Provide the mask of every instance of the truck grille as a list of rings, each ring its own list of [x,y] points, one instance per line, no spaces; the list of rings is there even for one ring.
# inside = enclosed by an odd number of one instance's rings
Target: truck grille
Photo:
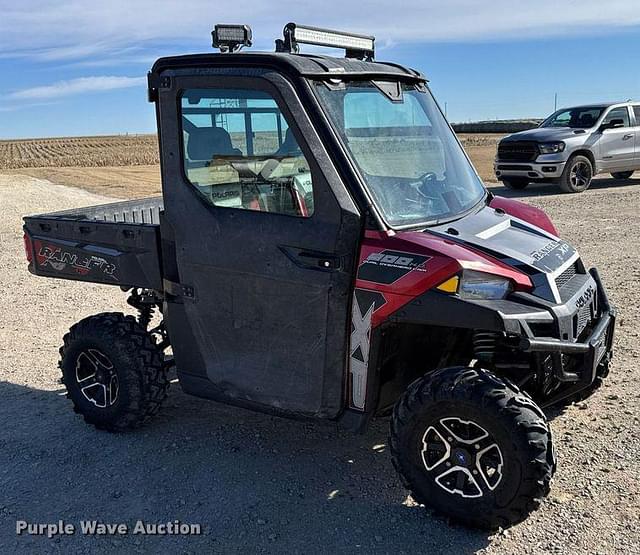
[[[558,276],[557,276],[555,281],[558,289],[562,289],[577,273],[577,268],[575,262],[565,270]]]
[[[574,336],[577,340],[584,330],[591,321],[594,315],[593,313],[595,306],[593,302],[586,305],[579,310],[577,314],[574,315]]]
[[[537,157],[539,153],[537,144],[534,142],[520,141],[504,142],[504,141],[498,144],[498,159],[501,161],[510,161],[527,162],[534,161]]]

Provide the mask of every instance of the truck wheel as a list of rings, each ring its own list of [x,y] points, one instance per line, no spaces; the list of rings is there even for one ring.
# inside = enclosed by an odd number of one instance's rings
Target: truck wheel
[[[623,172],[615,172],[611,173],[611,175],[614,179],[623,180],[629,179],[633,175],[634,171],[625,171]]]
[[[529,185],[529,181],[527,179],[519,178],[513,178],[511,179],[503,179],[502,182],[505,187],[509,189],[516,190],[523,190]]]
[[[559,181],[559,186],[562,191],[568,193],[578,193],[587,190],[590,185],[593,175],[593,167],[589,158],[581,155],[576,155],[567,162]]]
[[[132,429],[142,424],[154,414],[167,396],[169,382],[166,369],[163,364],[163,354],[152,338],[133,317],[118,313],[103,313],[86,318],[75,324],[65,336],[60,351],[60,367],[62,371],[62,379],[67,389],[67,396],[72,400],[75,411],[83,416],[86,422],[97,428],[114,432]]]
[[[390,448],[394,465],[415,500],[465,525],[487,529],[510,526],[523,520],[540,505],[542,499],[548,492],[555,465],[551,434],[543,412],[530,398],[515,386],[482,369],[457,367],[438,370],[414,382],[395,406],[391,424]]]

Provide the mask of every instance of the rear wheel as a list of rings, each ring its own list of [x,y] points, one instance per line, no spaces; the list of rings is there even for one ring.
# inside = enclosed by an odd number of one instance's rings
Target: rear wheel
[[[581,155],[576,155],[567,162],[559,181],[559,187],[563,192],[572,193],[577,193],[585,191],[589,188],[593,175],[593,167],[589,158]]]
[[[155,414],[167,395],[169,384],[162,351],[156,344],[152,337],[133,317],[118,313],[102,313],[82,320],[73,326],[64,338],[64,343],[60,350],[61,359],[59,365],[62,371],[62,379],[76,412],[81,414],[87,422],[100,429],[111,431],[122,431],[134,428],[142,424]]]
[[[527,179],[519,178],[513,178],[509,179],[503,179],[502,182],[506,188],[514,190],[523,190],[529,185],[529,181]]]
[[[615,172],[611,173],[611,176],[615,179],[624,180],[629,179],[633,175],[634,171],[625,171],[623,172]]]
[[[543,413],[532,400],[515,386],[502,380],[485,370],[470,368],[448,368],[433,372],[412,384],[397,404],[392,417],[390,446],[394,465],[416,501],[467,525],[488,529],[506,527],[521,521],[538,506],[548,491],[555,464],[550,430]]]

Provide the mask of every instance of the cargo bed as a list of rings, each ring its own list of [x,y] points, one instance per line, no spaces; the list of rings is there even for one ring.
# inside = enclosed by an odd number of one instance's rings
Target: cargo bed
[[[25,246],[29,260],[29,270],[36,275],[109,284],[128,287],[138,287],[162,290],[162,280],[160,257],[160,214],[163,209],[163,197],[154,197],[145,199],[119,202],[24,217]]]

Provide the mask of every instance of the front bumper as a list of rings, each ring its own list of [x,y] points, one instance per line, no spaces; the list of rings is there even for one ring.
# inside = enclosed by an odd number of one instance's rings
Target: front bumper
[[[512,178],[527,178],[533,180],[553,180],[561,177],[566,161],[524,162],[520,162],[502,161],[498,160],[494,162],[494,172],[498,180]]]
[[[590,273],[597,287],[597,297],[600,308],[598,317],[590,325],[590,331],[586,337],[579,341],[569,341],[552,338],[522,337],[519,343],[519,349],[525,353],[535,353],[551,359],[550,364],[555,380],[566,387],[560,387],[542,402],[541,406],[548,406],[590,387],[598,376],[599,370],[609,363],[613,356],[613,345],[616,316],[616,310],[610,303],[596,269],[591,269]],[[572,358],[574,363],[568,371],[565,359]]]
[[[606,365],[613,355],[613,344],[616,314],[615,308],[611,306],[597,271],[592,269],[587,273],[581,272],[559,290],[560,302],[544,299],[530,293],[518,292],[503,300],[465,300],[457,296],[430,290],[417,297],[388,318],[388,322],[466,329],[472,331],[474,354],[477,360],[523,384],[541,406],[549,406],[590,386],[598,376],[606,373]]]

